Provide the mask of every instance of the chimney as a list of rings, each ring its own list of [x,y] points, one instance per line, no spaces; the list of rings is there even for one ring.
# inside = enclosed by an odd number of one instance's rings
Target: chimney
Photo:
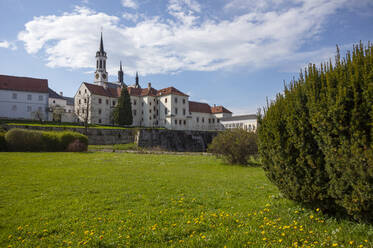
[[[60,95],[63,96],[63,92],[61,90]]]
[[[148,87],[149,91],[151,88],[151,84],[152,83],[148,82]]]

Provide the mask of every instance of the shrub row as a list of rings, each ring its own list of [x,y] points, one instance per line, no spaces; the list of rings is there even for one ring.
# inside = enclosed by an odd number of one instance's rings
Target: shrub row
[[[353,47],[353,52],[348,52],[345,58],[341,59],[338,48],[335,65],[330,61],[318,68],[314,65],[310,65],[303,75],[297,80],[286,86],[283,94],[278,94],[275,101],[268,104],[259,120],[259,148],[264,170],[269,178],[288,198],[333,212],[346,213],[356,219],[369,221],[373,221],[373,102],[373,47],[370,43],[366,48],[361,44]]]
[[[235,129],[229,130],[221,132],[214,138],[212,142],[208,147],[208,152],[212,153],[218,157],[222,158],[227,162],[231,164],[236,164],[247,165],[252,155],[256,155],[258,153],[257,140],[257,135],[252,132],[248,132],[242,129]]]
[[[86,151],[88,144],[88,138],[84,135],[76,132],[68,131],[59,132],[51,131],[41,131],[20,129],[14,128],[16,129],[12,129],[5,134],[5,139],[8,150],[13,151],[17,151],[21,152],[28,151],[38,152],[43,151]],[[0,144],[1,142],[1,135],[0,137]]]

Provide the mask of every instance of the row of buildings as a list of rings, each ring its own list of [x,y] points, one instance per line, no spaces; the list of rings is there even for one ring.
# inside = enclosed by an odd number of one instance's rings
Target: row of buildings
[[[112,111],[118,102],[122,88],[127,87],[131,99],[133,126],[154,127],[162,127],[175,130],[222,130],[226,128],[243,128],[249,130],[256,130],[256,115],[233,116],[229,110],[222,106],[211,106],[206,103],[190,101],[188,95],[173,87],[158,89],[153,88],[150,82],[146,87],[142,88],[137,73],[134,84],[125,84],[123,80],[123,72],[121,62],[118,73],[118,82],[108,82],[108,73],[106,69],[107,54],[104,50],[103,40],[101,34],[100,47],[96,54],[96,69],[93,83],[82,82],[73,98],[63,96],[62,92],[57,93],[48,87],[48,80],[0,75],[0,117],[15,119],[39,119],[66,122],[82,122],[87,121],[92,124],[113,125]]]

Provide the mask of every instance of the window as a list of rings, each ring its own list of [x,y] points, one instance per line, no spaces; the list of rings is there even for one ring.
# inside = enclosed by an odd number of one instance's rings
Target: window
[[[183,109],[183,115],[186,115],[186,111],[187,110]]]
[[[217,119],[217,123],[220,123],[220,119]]]
[[[69,108],[68,113],[71,113],[71,109],[70,110]]]
[[[197,124],[199,121],[199,117],[197,117],[196,120]]]
[[[215,119],[213,117],[212,122],[213,123],[215,123]]]
[[[84,108],[82,111],[83,115],[85,112]]]
[[[153,110],[149,109],[149,113],[152,113],[152,111]]]
[[[154,120],[156,117],[155,113],[153,116]]]
[[[179,125],[183,124],[182,123],[182,120],[179,120]]]
[[[98,59],[96,62],[96,68],[98,68]]]
[[[177,120],[174,121],[175,125],[177,125]]]
[[[101,119],[99,119],[98,122],[101,123]]]
[[[55,104],[55,100],[53,100],[54,105]]]
[[[142,102],[142,108],[144,106],[144,102]]]
[[[40,113],[42,112],[42,107],[38,107],[39,114]]]
[[[202,123],[204,123],[204,117],[202,117]]]
[[[30,94],[27,95],[27,100],[32,100],[32,95]]]
[[[168,113],[168,109],[166,107],[165,109],[165,115],[169,114]]]
[[[98,100],[99,105],[100,104],[102,103],[102,99],[100,97]]]
[[[137,101],[135,100],[134,99],[133,104],[136,105]]]
[[[13,93],[12,95],[12,99],[17,99],[17,93]]]
[[[154,97],[153,101],[155,102],[156,100]]]
[[[178,109],[176,107],[175,109],[175,113],[177,116],[178,112]]]
[[[104,62],[104,69],[106,69],[106,60],[102,61]]]
[[[101,114],[102,112],[102,110],[100,109],[98,109],[98,114]]]
[[[154,105],[153,110],[156,111],[156,107]]]
[[[77,114],[79,115],[79,110],[77,110]]]
[[[13,105],[12,107],[12,111],[16,111],[17,109],[17,105]]]
[[[165,103],[167,103],[167,98],[165,98]]]
[[[133,115],[136,116],[136,110],[133,110]]]
[[[100,60],[100,68],[102,68],[102,60]]]
[[[149,120],[152,120],[152,117],[150,115]]]
[[[152,104],[150,101],[149,103],[150,107]]]
[[[109,105],[109,101],[110,100],[106,99],[106,104]]]
[[[84,103],[88,102],[87,101],[87,99],[84,99]]]
[[[116,104],[116,102],[115,101],[111,102],[114,103],[111,105],[115,106]]]
[[[186,125],[186,120],[185,121],[184,119],[183,124]]]
[[[27,112],[31,112],[32,110],[31,106],[27,106]]]
[[[211,123],[211,119],[209,117],[208,122],[209,123]]]
[[[144,112],[142,109],[142,114],[143,116]]]
[[[81,103],[81,99],[80,98],[78,102],[79,102],[80,105]]]
[[[174,101],[175,101],[176,104],[177,102],[177,98],[176,96]]]
[[[79,95],[81,95],[81,91],[79,89]]]
[[[85,89],[85,93],[87,93],[87,89]]]
[[[183,98],[183,104],[187,103],[186,102],[185,98],[184,100]]]

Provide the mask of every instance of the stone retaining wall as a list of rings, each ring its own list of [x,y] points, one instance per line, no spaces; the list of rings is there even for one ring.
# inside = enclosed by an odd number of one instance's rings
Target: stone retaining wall
[[[136,143],[138,146],[146,148],[159,148],[163,150],[181,152],[205,152],[208,145],[217,134],[219,132],[201,131],[183,131],[160,129],[101,129],[89,128],[87,134],[90,145],[108,145],[117,144]],[[85,129],[81,128],[44,127],[21,125],[6,125],[4,129],[18,128],[48,131],[60,131],[69,130],[85,134]]]

